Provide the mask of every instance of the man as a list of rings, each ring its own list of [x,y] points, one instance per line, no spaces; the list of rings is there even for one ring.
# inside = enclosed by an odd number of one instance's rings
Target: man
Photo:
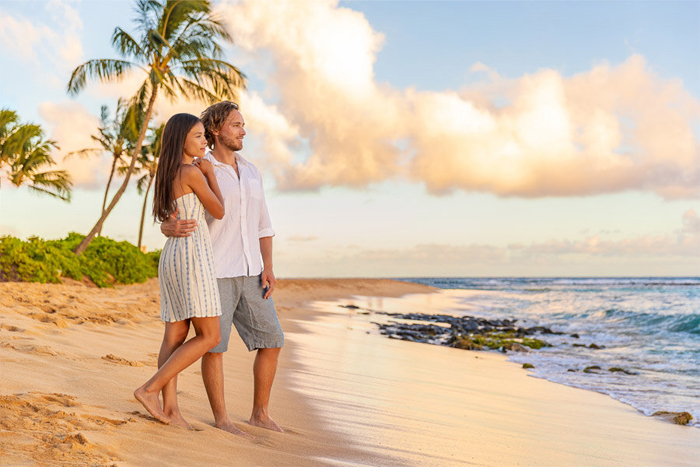
[[[243,145],[245,123],[236,103],[225,101],[207,108],[201,116],[209,149],[204,158],[213,164],[216,177],[224,199],[225,215],[220,221],[208,215],[206,219],[211,235],[217,279],[223,313],[220,319],[221,343],[202,358],[202,375],[209,400],[214,414],[216,427],[241,436],[245,433],[236,428],[227,413],[224,396],[223,365],[223,354],[227,349],[233,323],[249,351],[257,350],[254,366],[254,402],[249,424],[279,432],[283,431],[268,413],[268,405],[279,354],[284,342],[284,337],[271,296],[277,283],[272,268],[272,228],[265,200],[260,172],[256,167],[238,154]],[[188,236],[196,227],[195,220],[177,220],[176,214],[161,224],[161,231],[167,236]]]

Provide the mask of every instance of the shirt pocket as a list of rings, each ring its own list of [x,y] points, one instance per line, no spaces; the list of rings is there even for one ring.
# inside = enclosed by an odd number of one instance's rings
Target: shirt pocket
[[[261,184],[258,180],[252,179],[248,181],[248,182],[250,197],[258,199],[262,198],[262,186]]]

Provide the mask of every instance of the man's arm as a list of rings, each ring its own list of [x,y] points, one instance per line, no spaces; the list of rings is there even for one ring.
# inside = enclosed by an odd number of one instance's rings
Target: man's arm
[[[189,237],[191,233],[197,228],[197,222],[193,219],[188,219],[178,220],[177,217],[178,210],[176,209],[167,220],[162,223],[160,227],[161,232],[167,237]]]
[[[268,299],[272,294],[276,284],[276,279],[273,272],[272,263],[272,237],[263,237],[259,238],[261,255],[263,260],[263,270],[261,275],[262,287],[268,289],[262,298]]]

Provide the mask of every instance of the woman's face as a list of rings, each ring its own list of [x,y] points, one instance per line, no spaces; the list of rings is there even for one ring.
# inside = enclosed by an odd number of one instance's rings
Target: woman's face
[[[184,146],[184,155],[193,158],[203,157],[205,155],[206,145],[206,141],[204,131],[204,127],[202,123],[198,121],[190,130],[186,138]]]

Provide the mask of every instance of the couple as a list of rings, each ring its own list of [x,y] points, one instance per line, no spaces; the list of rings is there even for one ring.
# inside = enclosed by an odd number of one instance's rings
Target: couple
[[[254,404],[249,424],[277,431],[283,431],[268,415],[268,402],[284,337],[271,297],[276,281],[272,269],[272,229],[262,187],[262,178],[257,168],[235,152],[242,149],[245,123],[237,104],[225,100],[206,109],[199,118],[189,114],[176,114],[168,121],[164,130],[155,182],[153,212],[168,239],[162,251],[159,266],[159,280],[161,299],[161,316],[166,326],[158,361],[159,369],[152,378],[134,392],[136,398],[158,421],[190,428],[179,412],[177,401],[177,374],[202,357],[202,375],[217,427],[234,434],[245,435],[229,418],[224,400],[223,353],[227,350],[232,323],[249,350],[257,350],[254,366]],[[197,335],[185,342],[191,324]],[[164,395],[162,408],[159,399],[160,391]]]

